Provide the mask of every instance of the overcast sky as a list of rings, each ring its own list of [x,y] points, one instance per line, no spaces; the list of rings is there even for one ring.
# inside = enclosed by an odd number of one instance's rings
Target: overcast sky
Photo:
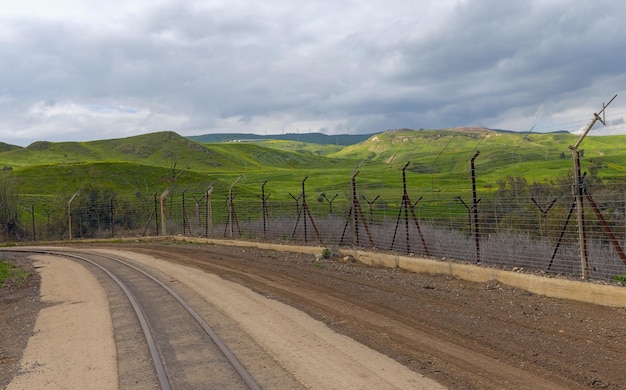
[[[0,0],[0,141],[25,146],[35,141],[81,141],[116,138],[171,129],[184,136],[231,131],[274,135],[288,132],[371,133],[394,128],[435,129],[463,126],[477,126],[523,131],[577,130],[589,123],[605,102],[619,94],[606,111],[607,126],[597,123],[591,134],[625,133],[626,99],[626,2],[611,0],[543,0],[521,1],[483,0],[318,0],[314,1],[190,0],[99,0]]]

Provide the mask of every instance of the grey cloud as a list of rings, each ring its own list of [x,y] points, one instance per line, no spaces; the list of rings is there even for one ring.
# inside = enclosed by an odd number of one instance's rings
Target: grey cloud
[[[110,24],[87,19],[73,20],[9,18],[1,20],[0,43],[3,47],[0,62],[0,113],[5,119],[0,128],[49,139],[61,129],[70,137],[90,129],[92,136],[156,131],[167,128],[191,135],[214,130],[236,131],[315,122],[322,128],[369,132],[398,127],[437,128],[478,124],[493,127],[515,122],[525,131],[531,122],[591,104],[623,90],[625,79],[622,65],[626,42],[621,37],[621,21],[626,15],[626,4],[608,1],[524,1],[468,0],[449,5],[443,2],[392,2],[383,6],[375,2],[322,2],[288,3],[233,1],[229,2],[162,2],[119,16]]]
[[[602,35],[600,26],[616,16],[625,14],[622,5],[593,3],[593,9],[581,9],[575,5],[540,6],[540,10],[533,9],[529,2],[472,1],[458,7],[457,12],[436,35],[418,39],[405,45],[406,72],[398,74],[397,83],[418,83],[427,85],[437,101],[458,103],[467,112],[467,105],[480,107],[474,112],[458,113],[470,123],[489,116],[489,112],[495,112],[525,105],[540,106],[546,99],[563,97],[572,91],[587,87],[598,78],[620,72],[618,57],[622,57],[624,41],[611,34]],[[594,20],[588,15],[606,15]],[[614,20],[608,25],[617,25],[618,21]]]

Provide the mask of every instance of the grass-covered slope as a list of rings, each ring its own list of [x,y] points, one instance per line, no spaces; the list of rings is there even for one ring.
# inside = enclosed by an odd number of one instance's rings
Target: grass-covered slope
[[[546,180],[570,173],[572,167],[571,152],[568,147],[576,142],[578,136],[566,133],[532,134],[498,132],[485,129],[453,130],[428,130],[420,131],[404,129],[390,131],[373,136],[364,142],[346,147],[335,153],[330,153],[329,157],[381,162],[399,168],[410,160],[411,164],[408,169],[414,172],[432,175],[465,175],[469,168],[469,162],[476,153],[481,152],[474,162],[483,179],[494,179],[508,175],[525,177],[531,181]],[[626,141],[626,136],[587,136],[580,147],[583,151],[582,166],[587,168],[598,167],[601,176],[608,177],[618,175],[623,172],[626,165],[626,156],[623,152]]]
[[[14,168],[20,168],[40,165],[109,162],[135,163],[148,166],[172,168],[175,164],[177,168],[201,171],[211,171],[218,170],[227,171],[258,167],[293,168],[332,163],[312,155],[272,149],[259,145],[249,144],[217,144],[203,145],[171,132],[159,132],[150,134],[118,139],[84,142],[36,142],[25,148],[11,149],[0,153],[0,164]]]
[[[87,142],[36,142],[25,148],[7,146],[0,150],[0,165],[18,180],[21,193],[36,196],[71,193],[85,184],[91,183],[129,193],[140,191],[162,191],[175,177],[178,188],[195,188],[200,190],[213,183],[217,190],[224,190],[241,175],[243,179],[237,185],[241,191],[256,194],[260,185],[267,179],[275,197],[290,199],[288,193],[299,194],[303,177],[310,177],[307,185],[314,191],[344,191],[349,185],[350,175],[357,166],[360,170],[359,185],[364,191],[397,191],[401,186],[400,169],[410,160],[408,179],[409,185],[422,191],[451,192],[466,191],[470,177],[470,160],[480,150],[480,154],[475,160],[479,190],[495,188],[498,181],[510,176],[526,178],[528,182],[540,182],[560,179],[572,173],[571,151],[567,147],[576,142],[577,136],[568,133],[528,134],[501,132],[477,128],[445,130],[392,130],[376,134],[359,143],[347,146],[311,144],[295,141],[234,142],[201,144],[172,132],[162,132],[125,138]],[[620,178],[626,171],[625,136],[596,137],[588,136],[579,148],[583,150],[582,168],[604,178]]]
[[[202,190],[212,184],[218,189],[226,188],[239,176],[245,176],[251,184],[271,178],[280,181],[293,182],[294,192],[303,172],[311,172],[319,169],[327,173],[337,169],[344,169],[345,160],[324,158],[312,153],[305,153],[269,148],[258,144],[234,143],[200,144],[172,132],[160,132],[151,134],[118,139],[84,142],[36,142],[25,148],[13,148],[0,153],[0,164],[17,179],[22,194],[37,196],[72,193],[86,184],[94,184],[126,193],[141,191],[162,191],[175,179],[178,187]]]
[[[344,146],[360,142],[370,137],[372,134],[346,134],[328,135],[321,133],[291,133],[275,135],[264,135],[241,133],[225,133],[220,134],[208,134],[196,136],[191,136],[188,138],[198,142],[205,143],[234,142],[242,142],[281,141],[289,141],[323,145],[339,145]]]
[[[2,142],[0,142],[0,153],[3,152],[13,150],[20,149],[20,147]]]

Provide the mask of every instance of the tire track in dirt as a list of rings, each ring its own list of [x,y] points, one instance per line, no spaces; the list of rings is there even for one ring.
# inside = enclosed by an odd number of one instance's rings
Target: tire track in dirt
[[[209,246],[199,250],[193,247],[161,248],[133,248],[168,260],[193,266],[235,281],[302,309],[322,319],[337,330],[396,359],[418,371],[454,388],[567,388],[588,388],[569,372],[561,372],[559,366],[553,367],[554,362],[542,363],[538,353],[534,362],[516,355],[510,341],[489,342],[490,330],[485,328],[482,335],[473,335],[471,339],[455,334],[456,329],[462,329],[466,319],[474,316],[491,323],[491,327],[523,328],[518,319],[499,319],[496,313],[449,301],[421,295],[416,298],[413,293],[400,294],[388,287],[378,288],[384,292],[382,300],[371,300],[371,295],[377,295],[376,286],[385,285],[385,281],[360,283],[344,276],[337,278],[332,277],[335,272],[311,266],[311,257],[307,261],[308,266],[296,271],[279,257],[290,256],[267,251],[216,248]],[[384,300],[395,293],[399,301],[419,299],[420,308],[431,308],[434,317],[426,321],[432,312],[397,313],[394,303],[386,304]],[[531,336],[540,331],[531,321],[528,330],[521,329]],[[451,321],[455,315],[457,324],[436,326],[438,320]],[[440,317],[440,312],[446,312],[448,316]]]

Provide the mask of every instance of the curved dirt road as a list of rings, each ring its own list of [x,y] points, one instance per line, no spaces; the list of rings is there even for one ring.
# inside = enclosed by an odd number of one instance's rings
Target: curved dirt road
[[[626,309],[602,307],[542,297],[492,283],[480,284],[465,282],[449,278],[418,275],[396,270],[374,268],[336,261],[316,261],[311,255],[212,245],[188,245],[134,244],[107,247],[103,250],[128,251],[189,266],[245,286],[275,301],[281,301],[301,310],[322,321],[331,328],[450,388],[467,389],[517,389],[564,388],[573,389],[596,388],[617,389],[626,388],[626,378],[623,374],[623,342],[625,338]],[[211,284],[201,285],[214,277],[196,272],[190,273],[198,278],[196,289],[208,289]],[[314,346],[301,346],[295,354],[307,355],[315,353]],[[164,272],[172,265],[164,262],[159,266],[164,267]],[[311,369],[318,372],[324,368],[312,365]],[[261,328],[271,326],[271,320],[267,320]],[[228,302],[228,296],[222,296],[218,301]],[[212,294],[220,294],[218,290],[210,290]],[[253,315],[259,317],[265,309]]]
[[[124,249],[144,253],[173,262],[195,267],[249,287],[262,294],[300,309],[321,320],[338,332],[346,335],[451,388],[466,389],[541,389],[626,388],[626,378],[623,374],[623,341],[626,337],[626,308],[611,308],[537,296],[523,291],[491,283],[481,284],[465,282],[446,277],[419,275],[392,269],[381,269],[336,261],[317,261],[310,255],[214,245],[126,245]]]
[[[443,387],[383,355],[332,331],[322,323],[291,307],[260,295],[245,287],[193,269],[129,251],[84,249],[79,252],[114,254],[144,265],[182,295],[206,319],[214,323],[240,360],[263,388],[280,389],[310,388],[315,389],[435,389]],[[35,336],[30,339],[21,363],[21,370],[8,386],[8,390],[39,388],[80,389],[114,389],[118,381],[126,384],[120,388],[153,389],[156,383],[150,381],[152,370],[134,359],[121,361],[119,353],[129,345],[117,343],[119,326],[111,326],[106,291],[108,286],[103,285],[80,264],[57,256],[31,255],[42,274],[42,298],[52,305],[42,310],[35,326]],[[198,383],[215,382],[218,371],[198,371],[191,367],[192,373]],[[141,382],[128,382],[124,375],[131,365],[132,371],[143,370],[147,375],[140,375]],[[118,365],[110,364],[115,361],[115,348],[111,348],[114,330],[118,351]],[[232,382],[226,382],[218,386],[224,388],[244,388]],[[180,355],[186,362],[194,352],[188,351]],[[182,368],[173,372],[182,376]],[[207,388],[201,386],[183,388]]]

